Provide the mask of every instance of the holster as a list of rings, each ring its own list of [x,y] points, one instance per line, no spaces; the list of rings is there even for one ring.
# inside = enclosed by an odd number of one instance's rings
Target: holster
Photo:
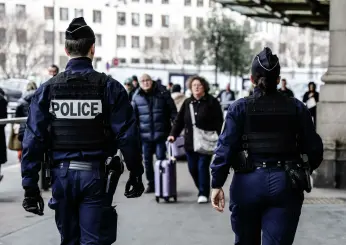
[[[236,173],[246,173],[253,172],[255,169],[255,167],[252,161],[250,160],[245,151],[240,151],[242,152],[237,153],[232,161],[233,162],[232,167]]]
[[[308,193],[310,193],[312,189],[310,177],[310,168],[309,164],[302,161],[296,162],[297,161],[294,161],[290,162],[286,162],[285,166],[285,170],[289,179],[292,189],[294,189],[300,191],[305,191]]]

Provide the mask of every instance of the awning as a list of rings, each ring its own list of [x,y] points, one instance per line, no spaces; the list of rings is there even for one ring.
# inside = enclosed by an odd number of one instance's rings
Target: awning
[[[263,21],[273,22],[288,26],[307,27],[319,30],[329,30],[329,12],[330,0],[215,0],[215,2],[221,3],[224,7],[228,7],[235,11],[248,17],[250,17],[256,20]]]

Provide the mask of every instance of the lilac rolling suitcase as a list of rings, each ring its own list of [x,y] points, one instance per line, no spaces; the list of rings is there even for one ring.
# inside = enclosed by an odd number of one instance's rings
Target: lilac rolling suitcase
[[[169,154],[169,159],[165,160],[160,160],[156,161],[155,166],[155,188],[156,202],[159,202],[161,197],[162,198],[167,202],[169,202],[170,198],[174,198],[173,199],[175,203],[177,200],[177,187],[176,160],[171,156],[172,150],[171,144],[168,148]]]

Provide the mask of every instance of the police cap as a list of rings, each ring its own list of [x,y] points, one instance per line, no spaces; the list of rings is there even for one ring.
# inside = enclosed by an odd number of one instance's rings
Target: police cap
[[[74,18],[67,29],[65,33],[65,39],[68,40],[90,39],[95,39],[95,35],[93,31],[86,23],[83,17],[77,17],[79,18]]]
[[[253,75],[256,74],[266,77],[269,76],[277,76],[277,78],[280,74],[280,66],[278,57],[275,55],[273,55],[271,49],[267,47],[266,47],[258,54],[257,54],[253,61],[251,70]]]

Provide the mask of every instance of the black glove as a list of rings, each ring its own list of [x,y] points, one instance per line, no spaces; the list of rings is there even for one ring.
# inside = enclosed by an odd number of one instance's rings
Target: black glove
[[[125,192],[124,195],[128,198],[135,198],[139,197],[143,194],[144,190],[144,185],[143,185],[141,176],[133,176],[130,172],[130,176],[129,179],[126,184],[125,188]],[[132,186],[132,190],[131,188]]]
[[[39,189],[25,189],[25,197],[22,205],[24,209],[28,212],[30,212],[41,216],[45,214],[43,212],[44,210],[44,202],[42,197],[41,196]]]

